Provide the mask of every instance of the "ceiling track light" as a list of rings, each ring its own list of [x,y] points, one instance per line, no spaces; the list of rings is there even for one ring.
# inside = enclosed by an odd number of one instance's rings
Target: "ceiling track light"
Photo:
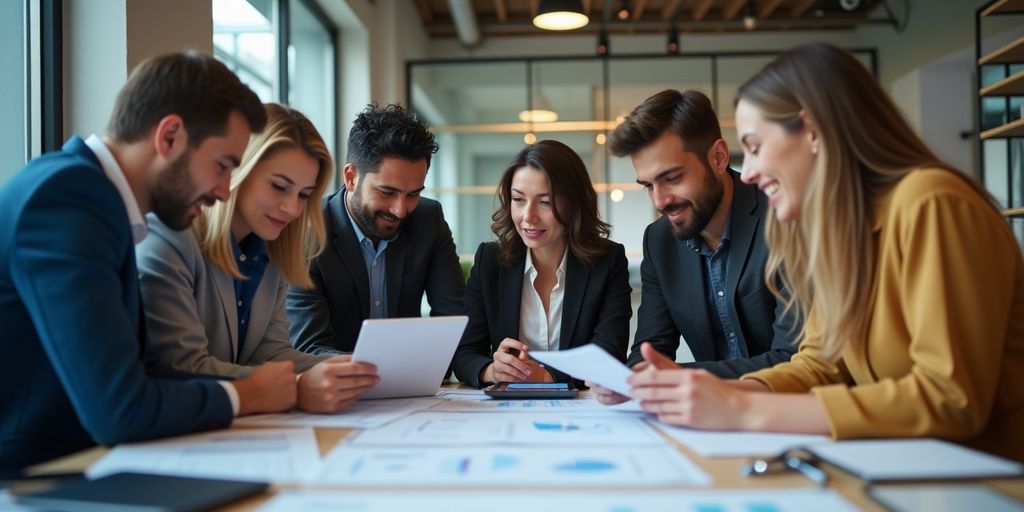
[[[540,29],[558,31],[572,30],[584,27],[589,21],[589,17],[583,12],[582,0],[541,0],[536,15],[533,19],[533,24]]]
[[[619,8],[616,13],[616,15],[619,20],[624,21],[630,18],[631,11],[630,0],[621,0],[619,4]]]
[[[675,25],[671,25],[666,46],[666,52],[669,54],[677,54],[679,51],[679,35],[677,27]]]
[[[756,29],[757,25],[757,18],[755,10],[754,1],[752,0],[747,0],[745,7],[745,13],[742,19],[743,26],[748,31],[752,31]]]
[[[599,56],[605,56],[609,55],[610,49],[608,35],[603,29],[599,32],[596,50]]]

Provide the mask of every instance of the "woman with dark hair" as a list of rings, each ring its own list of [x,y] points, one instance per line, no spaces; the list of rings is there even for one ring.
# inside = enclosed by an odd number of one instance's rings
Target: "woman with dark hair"
[[[530,358],[528,352],[569,349],[589,343],[596,344],[621,361],[625,361],[631,307],[627,263],[623,246],[607,239],[611,227],[601,220],[597,207],[597,198],[584,164],[574,151],[558,141],[541,141],[523,148],[502,175],[496,192],[501,205],[492,216],[497,241],[480,244],[465,293],[465,310],[470,320],[453,360],[453,369],[459,380],[478,387],[497,382],[571,382],[570,376],[542,366]]]
[[[766,193],[774,215],[765,229],[770,256],[766,265],[766,283],[787,306],[805,318],[799,350],[789,362],[745,375],[740,381],[725,381],[699,370],[673,370],[648,346],[640,347],[650,368],[631,377],[634,398],[664,421],[696,428],[826,433],[837,439],[877,437],[940,437],[1024,462],[1024,309],[1024,262],[1014,236],[985,191],[970,177],[941,162],[911,128],[871,74],[852,54],[828,44],[808,44],[787,51],[738,89],[736,128],[744,154],[742,181],[756,184]],[[776,282],[791,293],[780,296]]]

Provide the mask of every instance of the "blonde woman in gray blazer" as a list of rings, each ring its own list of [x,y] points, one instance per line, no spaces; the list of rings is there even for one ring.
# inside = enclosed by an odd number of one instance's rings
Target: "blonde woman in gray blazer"
[[[320,202],[334,166],[323,140],[306,117],[293,109],[272,103],[266,105],[268,117],[267,129],[252,138],[232,179],[227,199],[201,211],[189,231],[174,231],[152,216],[148,218],[150,233],[136,249],[148,334],[161,367],[177,371],[237,378],[247,376],[256,366],[268,361],[292,361],[298,374],[298,408],[313,412],[336,412],[354,401],[378,381],[374,365],[352,362],[349,355],[311,355],[293,349],[289,338],[285,302],[288,285],[310,287],[309,263],[323,249],[325,233]],[[200,196],[193,205],[197,212],[202,204],[213,200]]]

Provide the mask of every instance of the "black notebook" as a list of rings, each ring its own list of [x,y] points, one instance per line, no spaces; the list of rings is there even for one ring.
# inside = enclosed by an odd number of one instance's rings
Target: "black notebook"
[[[45,491],[14,496],[16,503],[48,510],[65,511],[158,512],[188,512],[208,510],[245,497],[264,492],[269,485],[262,483],[131,473],[118,473],[93,480],[81,480],[65,484]]]

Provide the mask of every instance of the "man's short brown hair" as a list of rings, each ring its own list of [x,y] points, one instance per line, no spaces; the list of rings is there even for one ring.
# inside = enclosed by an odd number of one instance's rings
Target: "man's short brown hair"
[[[686,151],[695,153],[707,167],[707,154],[715,141],[722,138],[719,121],[708,97],[699,91],[689,90],[682,92],[672,89],[668,89],[651,96],[631,112],[620,125],[611,132],[608,138],[608,146],[612,155],[622,157],[630,155],[647,146],[668,130],[679,136]]]
[[[119,93],[107,130],[107,134],[121,142],[130,143],[142,140],[167,115],[176,114],[182,117],[189,139],[189,146],[195,147],[209,136],[226,134],[229,114],[237,110],[247,121],[252,132],[261,132],[266,123],[266,114],[262,103],[256,94],[222,63],[209,55],[194,51],[181,53],[173,53],[149,58],[136,67]]]

